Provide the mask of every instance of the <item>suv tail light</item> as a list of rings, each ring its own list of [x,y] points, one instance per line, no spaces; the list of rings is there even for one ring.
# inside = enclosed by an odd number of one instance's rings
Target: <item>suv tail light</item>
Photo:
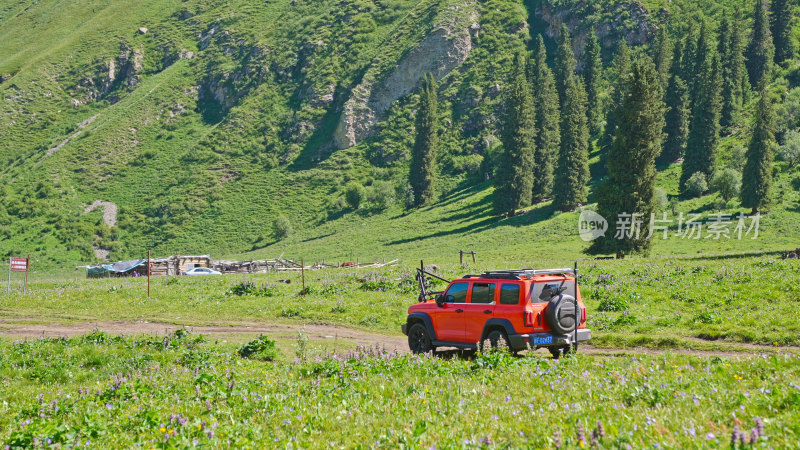
[[[532,327],[534,326],[533,321],[533,312],[529,310],[525,310],[524,313],[523,322],[524,320],[524,326],[528,327]]]
[[[587,318],[587,315],[586,308],[582,306],[581,309],[581,319],[580,321],[581,323],[586,322]]]

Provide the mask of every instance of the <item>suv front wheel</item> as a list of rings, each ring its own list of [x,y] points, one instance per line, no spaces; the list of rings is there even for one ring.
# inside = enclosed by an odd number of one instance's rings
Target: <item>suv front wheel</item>
[[[415,323],[410,329],[408,333],[408,342],[411,352],[415,354],[427,353],[435,349],[432,345],[430,337],[424,325],[420,323]]]

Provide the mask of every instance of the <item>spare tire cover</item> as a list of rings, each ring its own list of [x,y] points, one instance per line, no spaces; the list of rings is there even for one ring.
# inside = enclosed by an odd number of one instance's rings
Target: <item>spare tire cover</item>
[[[576,326],[576,320],[575,300],[573,296],[560,294],[551,298],[548,303],[545,309],[544,314],[548,325],[553,332],[564,334],[575,331]]]

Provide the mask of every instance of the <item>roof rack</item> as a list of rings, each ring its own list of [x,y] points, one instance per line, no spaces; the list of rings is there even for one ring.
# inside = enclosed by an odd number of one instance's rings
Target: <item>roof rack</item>
[[[569,268],[562,268],[558,269],[531,269],[509,270],[486,271],[482,274],[478,275],[473,274],[464,276],[463,278],[482,278],[503,279],[520,280],[524,278],[540,275],[575,275],[576,273],[575,269]]]

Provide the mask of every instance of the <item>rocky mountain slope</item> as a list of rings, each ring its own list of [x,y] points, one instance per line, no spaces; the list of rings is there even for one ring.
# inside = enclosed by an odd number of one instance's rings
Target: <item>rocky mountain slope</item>
[[[343,186],[352,180],[371,187],[385,182],[393,193],[389,210],[402,211],[417,89],[424,74],[431,72],[440,82],[441,142],[439,193],[444,197],[463,189],[481,188],[497,146],[503,94],[514,52],[531,44],[531,34],[542,33],[550,39],[563,22],[576,34],[575,53],[582,53],[582,40],[590,26],[598,32],[609,56],[621,36],[632,44],[647,43],[665,13],[657,2],[534,0],[275,0],[91,2],[83,0],[0,1],[0,255],[31,253],[43,267],[62,266],[107,255],[111,260],[143,255],[147,248],[159,254],[186,253],[240,254],[255,249],[280,253],[285,245],[274,238],[271,226],[278,213],[289,217],[298,240],[314,243],[315,229],[326,224],[371,222],[370,213],[349,211],[342,201]],[[90,206],[110,204],[118,207],[114,224],[104,220],[104,209]]]

